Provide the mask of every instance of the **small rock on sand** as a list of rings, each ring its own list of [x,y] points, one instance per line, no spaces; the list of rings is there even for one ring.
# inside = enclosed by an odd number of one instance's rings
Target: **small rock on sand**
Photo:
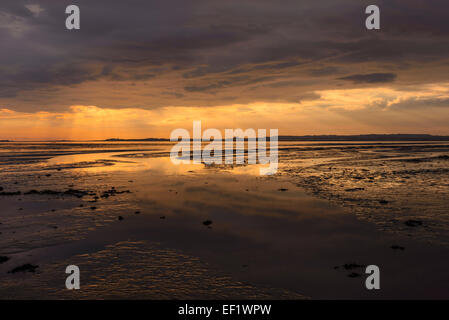
[[[361,275],[359,273],[353,272],[349,274],[348,273],[348,277],[353,278],[360,277]]]
[[[5,256],[0,256],[0,264],[8,261],[10,258]]]
[[[40,266],[29,264],[25,264],[21,266],[19,266],[9,271],[8,273],[26,272],[35,272],[35,270]]]
[[[212,221],[208,220],[204,221],[203,220],[203,225],[208,226],[210,226],[212,223]]]
[[[120,221],[124,220],[125,219],[121,216],[119,216],[118,219]]]
[[[423,224],[423,222],[418,220],[408,220],[404,222],[404,224],[410,227],[415,227],[422,226]]]
[[[360,268],[365,268],[366,266],[362,264],[352,263],[347,263],[342,266],[343,267],[345,268],[343,269],[350,270]]]
[[[363,188],[348,188],[350,189],[345,189],[346,193],[347,192],[362,191],[366,189]]]
[[[19,191],[15,191],[17,192],[0,192],[0,195],[3,196],[10,196],[21,195],[21,192]]]

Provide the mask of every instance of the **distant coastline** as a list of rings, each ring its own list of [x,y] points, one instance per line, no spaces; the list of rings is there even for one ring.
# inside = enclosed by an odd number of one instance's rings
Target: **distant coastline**
[[[449,141],[449,136],[441,136],[425,134],[367,134],[365,135],[318,135],[296,136],[279,136],[279,141]]]
[[[114,138],[110,138],[103,141],[114,142],[120,142],[122,141],[126,142],[143,141],[170,141],[170,139],[162,138],[153,138],[135,139],[124,139]]]
[[[443,136],[424,134],[367,134],[363,135],[316,135],[294,136],[279,136],[278,141],[449,141],[449,136]],[[131,139],[110,138],[103,141],[114,142],[136,142],[149,141],[169,142],[171,139],[157,138]]]

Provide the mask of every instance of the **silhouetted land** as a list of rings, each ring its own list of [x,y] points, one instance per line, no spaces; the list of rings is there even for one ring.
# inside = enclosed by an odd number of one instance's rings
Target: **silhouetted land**
[[[279,136],[278,140],[281,141],[449,141],[449,136],[442,136],[423,134],[368,134],[364,135],[317,135],[295,136]],[[127,141],[131,142],[136,141],[170,141],[169,139],[159,138],[131,139],[125,139],[113,138],[111,139],[107,139],[104,141],[116,142],[123,141]]]
[[[279,136],[279,141],[449,141],[449,136],[441,136],[422,134],[368,134],[366,135],[320,135],[298,136]]]
[[[127,141],[131,142],[136,141],[170,141],[170,139],[158,138],[154,138],[136,139],[123,139],[115,138],[112,138],[104,140],[107,141],[112,142]]]

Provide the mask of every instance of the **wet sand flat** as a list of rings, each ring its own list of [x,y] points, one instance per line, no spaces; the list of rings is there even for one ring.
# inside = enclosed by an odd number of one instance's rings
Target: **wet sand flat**
[[[257,166],[209,167],[202,165],[173,165],[167,155],[167,145],[157,144],[108,146],[108,153],[101,145],[92,152],[92,146],[78,145],[64,154],[21,164],[5,162],[0,171],[1,178],[0,255],[10,259],[0,264],[0,298],[80,298],[221,299],[244,298],[280,299],[325,298],[448,298],[449,294],[447,227],[447,186],[444,178],[448,148],[445,144],[402,145],[318,145],[291,143],[280,146],[280,170],[276,176],[260,177]],[[65,289],[65,267],[70,264],[80,265],[82,291],[72,292]],[[381,291],[365,290],[364,265],[375,264],[381,268]],[[14,268],[28,264],[39,266],[32,272],[7,273]],[[48,146],[20,146],[25,152]],[[3,155],[8,155],[8,146],[3,146]]]

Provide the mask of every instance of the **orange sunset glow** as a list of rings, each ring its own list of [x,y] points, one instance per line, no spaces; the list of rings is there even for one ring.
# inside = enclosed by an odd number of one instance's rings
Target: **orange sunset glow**
[[[448,134],[449,113],[441,107],[429,105],[426,109],[417,108],[404,112],[404,103],[411,102],[424,105],[429,101],[437,102],[449,99],[449,86],[445,83],[424,85],[417,91],[397,90],[385,87],[375,88],[332,90],[315,91],[317,98],[293,103],[257,102],[246,104],[235,104],[202,107],[170,106],[149,110],[138,108],[103,108],[96,106],[70,106],[64,111],[19,112],[4,108],[0,110],[0,137],[5,139],[32,140],[56,140],[61,139],[84,140],[94,140],[112,138],[125,138],[134,139],[151,137],[168,138],[171,130],[178,128],[191,128],[193,120],[201,119],[206,127],[218,128],[222,130],[233,127],[242,128],[279,128],[282,135],[307,135],[332,133],[339,134],[398,133],[416,131],[421,133]]]

